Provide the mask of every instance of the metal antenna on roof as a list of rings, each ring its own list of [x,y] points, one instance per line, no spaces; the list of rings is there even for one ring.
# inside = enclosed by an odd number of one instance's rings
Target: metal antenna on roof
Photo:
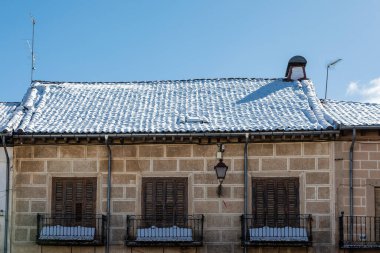
[[[35,68],[35,63],[34,46],[34,42],[35,26],[36,22],[35,18],[31,15],[30,16],[32,23],[32,41],[31,46],[28,40],[27,42],[31,51],[31,84],[33,81],[33,76]]]
[[[336,61],[330,62],[327,66],[326,82],[325,91],[325,95],[324,99],[326,100],[327,96],[328,80],[329,74],[329,68],[333,66],[342,60],[343,59],[338,58],[340,59],[334,60]]]

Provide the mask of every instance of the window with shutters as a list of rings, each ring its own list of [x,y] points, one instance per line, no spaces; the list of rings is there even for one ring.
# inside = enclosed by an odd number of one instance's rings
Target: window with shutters
[[[143,178],[142,183],[143,187],[142,192],[143,197],[142,208],[142,214],[147,225],[164,226],[172,224],[181,225],[184,221],[187,214],[187,178]]]
[[[380,187],[376,187],[374,188],[375,198],[375,240],[378,242],[380,242]]]
[[[52,187],[52,214],[56,217],[68,218],[66,219],[71,221],[69,225],[91,225],[95,222],[96,206],[96,178],[57,178],[52,179],[53,186]]]
[[[255,222],[255,227],[262,227],[266,226],[271,227],[284,227],[286,226],[299,227],[299,182],[298,178],[252,178],[252,198],[253,196],[252,207],[253,215]]]
[[[380,187],[376,187],[374,188],[375,190],[375,215],[376,217],[380,217]]]

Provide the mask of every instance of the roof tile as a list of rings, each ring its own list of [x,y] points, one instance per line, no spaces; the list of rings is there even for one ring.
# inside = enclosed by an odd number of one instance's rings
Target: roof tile
[[[344,101],[326,100],[322,100],[323,106],[330,117],[338,124],[345,126],[372,126],[376,125],[380,126],[380,104],[368,103],[352,102]]]
[[[19,105],[21,103],[13,102],[0,102],[0,133],[3,132],[7,132],[12,131],[16,124],[17,126],[18,124],[20,119],[21,118],[17,117],[17,113],[16,109]],[[13,120],[11,119],[15,117],[15,115],[18,120]]]
[[[286,82],[281,79],[230,78],[226,79],[206,79],[167,81],[111,83],[83,83],[35,82],[26,95],[21,106],[26,111],[23,120],[17,130],[26,133],[40,134],[45,133],[175,133],[192,132],[227,132],[320,130],[329,129],[333,127],[315,94],[314,88],[311,81],[302,81]]]

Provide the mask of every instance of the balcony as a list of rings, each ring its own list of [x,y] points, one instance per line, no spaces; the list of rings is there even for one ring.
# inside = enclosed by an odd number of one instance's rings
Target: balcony
[[[263,217],[259,217],[257,218],[252,215],[241,216],[242,232],[242,246],[311,246],[312,242],[312,217],[308,213],[303,215],[296,215],[292,217],[287,217],[283,219],[274,220]]]
[[[164,218],[129,215],[127,218],[127,228],[126,245],[131,247],[146,246],[169,246],[192,247],[202,246],[203,242],[203,227],[204,215],[190,215],[178,217],[170,217]]]
[[[345,249],[380,249],[380,217],[360,216],[344,216],[344,213],[342,212],[339,218],[339,244],[340,248]]]
[[[77,216],[70,215],[37,214],[37,230],[36,243],[40,245],[90,245],[95,246],[100,245],[104,245],[106,233],[106,215],[100,215],[84,216],[76,215]]]

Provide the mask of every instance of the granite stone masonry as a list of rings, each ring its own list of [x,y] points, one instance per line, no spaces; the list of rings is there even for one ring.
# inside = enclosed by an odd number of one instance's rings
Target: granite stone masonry
[[[216,158],[217,145],[163,144],[155,145],[111,146],[115,154],[112,161],[113,169],[112,175],[111,230],[111,252],[129,252],[130,249],[123,245],[126,232],[126,215],[141,214],[142,208],[142,179],[146,177],[186,177],[188,184],[187,208],[189,214],[204,214],[204,246],[198,248],[198,252],[206,253],[215,252],[242,252],[240,245],[241,228],[240,217],[244,208],[244,175],[243,166],[244,144],[225,144],[224,159],[229,167],[223,186],[223,196],[219,198],[216,194],[218,183],[213,167],[218,162]],[[35,244],[37,213],[50,213],[52,209],[52,178],[63,177],[91,177],[97,179],[96,213],[106,214],[107,168],[106,146],[97,145],[26,145],[14,147],[14,183],[12,230],[12,246],[15,252],[40,252],[42,247]],[[248,145],[248,166],[249,186],[251,187],[251,178],[262,177],[295,177],[299,179],[300,213],[313,214],[313,247],[307,252],[322,252],[317,249],[333,248],[336,236],[334,212],[335,208],[334,179],[333,160],[334,144],[330,142],[316,143],[299,142],[297,143],[257,143]],[[71,248],[63,246],[42,246],[43,252],[69,252]],[[104,247],[73,247],[73,252],[103,252]],[[151,247],[133,248],[133,252],[162,252],[162,249]],[[194,248],[165,248],[165,252],[195,252]],[[249,187],[249,210],[252,209],[251,191]],[[267,252],[265,248],[257,248],[261,252]],[[371,153],[378,151],[371,147]],[[290,252],[298,252],[296,248]],[[288,248],[278,248],[282,251]],[[361,208],[360,204],[355,208]]]

